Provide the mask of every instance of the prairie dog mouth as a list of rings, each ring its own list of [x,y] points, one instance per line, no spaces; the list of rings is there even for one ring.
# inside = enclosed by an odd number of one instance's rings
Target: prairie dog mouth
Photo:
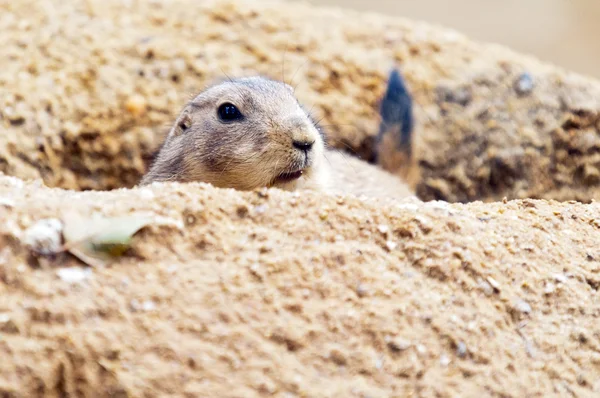
[[[289,182],[295,180],[299,178],[303,175],[304,171],[302,170],[296,170],[298,171],[284,173],[280,174],[275,178],[274,183],[284,183]]]

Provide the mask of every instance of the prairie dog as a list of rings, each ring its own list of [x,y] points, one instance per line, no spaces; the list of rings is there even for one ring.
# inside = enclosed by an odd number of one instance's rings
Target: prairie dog
[[[150,169],[141,182],[142,186],[156,181],[205,182],[217,187],[250,190],[265,187],[273,187],[290,191],[307,189],[331,193],[401,198],[414,195],[411,189],[399,178],[378,167],[338,151],[327,148],[324,134],[295,97],[293,88],[285,83],[262,77],[246,77],[227,81],[211,86],[199,94],[183,108],[169,132]],[[385,133],[391,131],[396,135],[401,131],[385,125],[385,116],[380,135],[385,142]],[[385,98],[382,107],[382,116],[386,105]],[[399,109],[399,113],[406,113],[406,109]],[[388,84],[388,93],[393,92]],[[388,99],[386,104],[394,104]]]

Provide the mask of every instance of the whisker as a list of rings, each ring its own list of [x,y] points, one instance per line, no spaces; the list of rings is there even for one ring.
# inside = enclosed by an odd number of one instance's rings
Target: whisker
[[[358,172],[354,166],[348,161],[347,157],[348,155],[341,151],[337,152],[340,154],[346,163],[352,170],[354,174],[358,174]]]
[[[331,137],[332,140],[336,141],[347,148],[348,149],[358,158],[360,159],[361,158],[357,151],[348,144],[341,139],[338,139]]]
[[[219,180],[223,174],[227,169],[234,161],[239,164],[243,164],[247,162],[253,158],[260,155],[262,153],[257,151],[244,159],[240,160],[233,157],[230,160],[225,166],[219,175]]]
[[[323,154],[325,158],[331,167],[333,167],[333,165],[330,160],[327,156],[327,153],[325,152],[323,152]]]
[[[269,182],[267,186],[272,186],[276,177],[277,176],[273,177],[273,180]],[[279,162],[279,160],[281,159],[277,158],[277,161],[275,165],[274,170],[278,170],[277,169]]]
[[[293,81],[295,76],[300,69],[301,68],[308,62],[308,59],[304,61],[303,64],[298,67],[295,72],[291,79],[290,83],[293,84]],[[299,82],[299,83],[294,86],[293,85],[293,90],[295,93],[296,89],[302,81]]]
[[[226,73],[220,65],[219,66],[219,67],[222,72],[231,83],[234,83],[233,79]]]
[[[325,116],[321,116],[319,119],[314,122],[315,124],[319,125],[321,121],[325,118]]]
[[[219,66],[219,67],[222,72],[226,77],[232,84],[234,88],[243,99],[243,93],[237,86],[235,81],[226,73],[225,72],[221,66]]]
[[[283,55],[282,66],[282,81],[285,85],[285,57],[287,49],[287,45],[284,49]]]

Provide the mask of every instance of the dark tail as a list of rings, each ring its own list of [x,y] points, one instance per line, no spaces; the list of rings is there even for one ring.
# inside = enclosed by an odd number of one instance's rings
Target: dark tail
[[[405,156],[411,157],[412,151],[412,139],[414,124],[412,98],[407,88],[404,80],[399,71],[395,69],[390,73],[386,92],[381,102],[380,113],[382,119],[377,140],[380,147],[384,142],[388,145],[393,142],[396,150],[403,152]],[[393,136],[386,139],[387,134]]]
[[[390,75],[385,94],[381,102],[380,110],[381,122],[376,144],[376,161],[382,168],[399,176],[414,189],[420,178],[420,169],[414,154],[414,129],[413,100],[407,88],[405,81],[398,70],[393,70]]]

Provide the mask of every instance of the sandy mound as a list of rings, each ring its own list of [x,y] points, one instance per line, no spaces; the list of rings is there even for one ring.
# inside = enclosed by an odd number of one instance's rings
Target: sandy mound
[[[528,200],[494,204],[398,203],[284,193],[280,191],[242,193],[199,185],[160,185],[142,189],[79,193],[45,188],[4,177],[0,181],[2,205],[0,216],[1,265],[0,350],[0,390],[7,396],[95,395],[245,397],[270,395],[323,397],[430,396],[541,396],[564,395],[589,396],[600,389],[598,278],[600,205],[562,204]],[[35,220],[62,216],[69,210],[87,217],[97,212],[109,217],[143,211],[179,220],[184,227],[149,227],[135,236],[131,252],[108,268],[85,270],[72,257],[32,258],[24,243]]]
[[[297,396],[322,397],[437,396],[594,396],[600,392],[599,265],[600,205],[529,200],[464,204],[400,202],[269,191],[244,193],[197,184],[80,192],[42,186],[78,189],[105,189],[135,185],[158,142],[162,130],[187,98],[216,76],[262,73],[295,81],[299,98],[323,115],[334,145],[350,148],[370,160],[378,121],[376,111],[388,70],[399,62],[418,102],[418,149],[422,178],[417,187],[421,197],[457,200],[528,196],[590,199],[598,195],[599,84],[495,47],[475,44],[455,33],[407,21],[265,1],[175,1],[171,2],[99,0],[63,3],[40,0],[33,2],[2,1],[1,96],[0,170],[20,178],[0,176],[0,396],[196,396],[208,397]],[[131,249],[104,268],[88,268],[69,254],[34,256],[28,244],[40,220],[78,215],[84,228],[94,215],[117,216],[147,211],[176,221],[180,226],[149,226],[135,235]],[[388,169],[396,168],[391,158],[382,160]]]
[[[377,130],[377,103],[385,87],[385,79],[391,67],[399,64],[415,96],[418,126],[417,151],[423,178],[417,186],[421,198],[455,201],[534,197],[587,200],[598,196],[600,157],[600,84],[553,68],[498,47],[476,44],[453,32],[408,21],[367,14],[314,8],[301,4],[266,1],[203,1],[181,0],[172,2],[99,0],[62,2],[39,1],[3,1],[2,31],[6,33],[0,51],[4,66],[0,72],[0,113],[6,133],[0,137],[0,171],[23,177],[41,177],[50,186],[87,189],[104,189],[135,185],[164,131],[185,101],[217,77],[261,74],[293,81],[301,101],[323,118],[322,124],[328,128],[332,144],[370,160],[373,156],[373,138]],[[396,169],[393,159],[384,159],[385,168]]]

